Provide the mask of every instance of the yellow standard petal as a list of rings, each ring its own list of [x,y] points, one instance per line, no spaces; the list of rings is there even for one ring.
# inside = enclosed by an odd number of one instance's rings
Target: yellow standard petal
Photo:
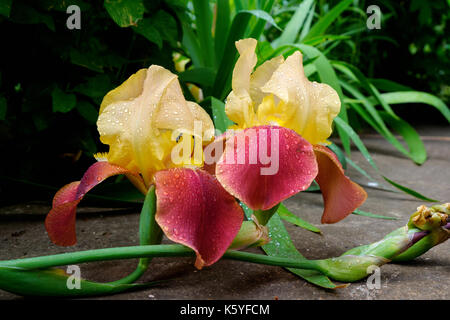
[[[257,41],[254,39],[246,39],[235,42],[240,56],[233,71],[232,80],[232,91],[227,98],[226,108],[226,113],[231,120],[239,125],[245,127],[246,124],[252,124],[255,119],[252,100],[250,96],[250,90],[251,74],[257,62],[257,58],[255,52]]]
[[[339,112],[341,104],[337,92],[328,85],[309,81],[304,73],[301,53],[297,51],[285,60],[280,56],[267,61],[260,66],[252,73],[253,69],[256,64],[256,55],[254,51],[256,47],[256,40],[252,39],[239,40],[236,45],[240,54],[233,73],[233,90],[227,98],[226,109],[227,114],[236,124],[236,128],[245,128],[253,126],[270,124],[283,126],[294,130],[301,135],[312,144],[325,143],[332,131],[332,122]]]
[[[171,159],[171,151],[177,142],[173,137],[173,132],[194,134],[194,121],[198,120],[202,125],[200,135],[214,127],[208,115],[195,103],[187,102],[184,98],[176,75],[161,67],[154,65],[147,69],[142,69],[133,75],[120,86],[107,94],[103,100],[97,124],[101,141],[110,147],[106,158],[110,162],[142,174],[147,186],[152,183],[154,172],[175,166]]]

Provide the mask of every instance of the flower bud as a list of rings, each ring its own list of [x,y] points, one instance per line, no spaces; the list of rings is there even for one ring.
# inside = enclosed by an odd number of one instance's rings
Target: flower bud
[[[394,262],[410,261],[420,256],[435,246],[445,241],[450,238],[450,224],[448,220],[450,211],[450,203],[440,205],[436,205],[429,208],[423,206],[417,207],[417,212],[413,214],[408,225],[411,229],[416,228],[427,232],[426,236],[418,241],[404,252],[400,254],[393,259]]]
[[[370,266],[380,266],[391,261],[404,261],[411,260],[423,254],[434,246],[447,240],[450,236],[450,224],[448,221],[448,215],[450,212],[450,203],[440,205],[436,205],[429,208],[422,206],[418,207],[416,212],[412,215],[407,225],[397,229],[387,235],[381,240],[371,244],[356,247],[346,252],[339,257],[328,259],[318,261],[320,271],[331,278],[338,281],[351,282],[364,278],[369,274]]]
[[[408,227],[414,227],[418,228],[422,230],[432,231],[432,230],[443,226],[447,223],[448,215],[450,212],[450,203],[440,205],[436,205],[429,208],[423,205],[418,207],[417,210],[411,217],[408,224]]]
[[[243,249],[248,247],[252,247],[261,246],[268,243],[270,240],[267,227],[259,224],[257,219],[253,216],[251,217],[254,220],[244,221],[238,233],[229,248],[230,249],[238,250]]]

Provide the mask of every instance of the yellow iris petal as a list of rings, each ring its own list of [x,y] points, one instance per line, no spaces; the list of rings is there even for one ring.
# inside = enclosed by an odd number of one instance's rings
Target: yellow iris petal
[[[301,53],[297,51],[285,60],[280,56],[267,61],[260,66],[253,72],[253,68],[256,64],[256,39],[244,39],[236,43],[240,56],[233,71],[232,90],[227,99],[226,112],[230,119],[235,122],[237,128],[245,128],[257,125],[276,124],[296,131],[312,144],[325,143],[332,131],[332,122],[339,112],[341,103],[335,90],[327,85],[309,81],[304,73]]]
[[[121,85],[107,94],[102,102],[97,123],[101,141],[110,147],[107,157],[108,161],[133,171],[141,173],[147,185],[152,183],[154,172],[175,166],[171,161],[171,151],[177,142],[173,137],[172,132],[194,134],[194,120],[200,121],[202,125],[200,135],[207,131],[213,131],[212,121],[203,109],[193,102],[187,102],[184,98],[176,75],[159,66],[151,66],[150,68],[140,70]]]

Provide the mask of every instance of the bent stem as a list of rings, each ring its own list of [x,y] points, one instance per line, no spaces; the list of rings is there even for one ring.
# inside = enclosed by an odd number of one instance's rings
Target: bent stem
[[[155,188],[152,184],[148,191],[140,214],[139,231],[139,235],[140,245],[148,245],[159,244],[162,239],[162,231],[157,223],[155,219],[156,207],[156,199]],[[151,260],[151,258],[141,258],[136,269],[129,275],[119,280],[108,283],[113,285],[128,284],[132,283],[139,279],[147,270]]]

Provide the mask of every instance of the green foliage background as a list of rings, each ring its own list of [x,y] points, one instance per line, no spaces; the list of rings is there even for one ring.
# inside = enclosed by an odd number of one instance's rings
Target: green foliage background
[[[299,48],[303,53],[310,78],[328,83],[340,92],[347,114],[337,130],[347,153],[350,140],[362,151],[356,133],[371,127],[382,134],[404,154],[417,163],[425,161],[426,153],[416,132],[405,120],[415,124],[427,120],[431,123],[448,125],[448,109],[444,102],[449,101],[449,1],[322,1],[252,0],[248,1],[126,0],[85,1],[45,0],[0,0],[1,57],[0,62],[0,143],[2,150],[0,175],[1,201],[5,203],[43,196],[39,192],[29,193],[31,182],[51,186],[44,193],[46,199],[54,192],[51,188],[79,179],[92,160],[93,153],[107,149],[100,144],[95,124],[102,96],[139,69],[158,64],[176,72],[172,54],[177,51],[186,62],[186,71],[179,74],[186,97],[193,99],[186,83],[194,83],[202,88],[205,99],[199,102],[213,116],[216,123],[227,123],[223,115],[223,100],[229,92],[231,71],[237,57],[233,41],[250,36],[260,39],[258,47],[259,63],[278,54],[288,55]],[[367,30],[365,9],[370,3],[379,5],[383,14],[382,29]],[[70,30],[66,27],[67,7],[73,4],[79,5],[81,12],[81,30]],[[404,136],[407,145],[395,141],[391,128]],[[400,108],[391,113],[390,103],[413,102]],[[435,96],[411,94],[413,90],[430,93]],[[414,102],[426,102],[434,107],[418,105]]]

